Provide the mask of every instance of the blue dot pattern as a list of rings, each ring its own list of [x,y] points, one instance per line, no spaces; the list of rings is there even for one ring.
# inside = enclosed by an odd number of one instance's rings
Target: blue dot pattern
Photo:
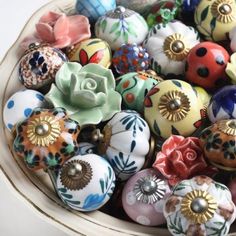
[[[7,103],[7,108],[10,109],[14,107],[14,102],[15,101],[11,100]]]
[[[40,94],[36,94],[36,98],[40,100],[41,101],[45,100],[44,99],[44,96]]]
[[[29,117],[32,112],[32,109],[30,108],[26,108],[24,111],[24,113],[25,117]]]
[[[101,16],[105,15],[106,12],[115,8],[116,6],[116,5],[115,1],[111,0],[85,0],[77,0],[76,7],[77,12],[80,14],[87,16],[90,20],[90,21],[94,22]]]
[[[13,128],[13,125],[9,123],[7,125],[10,130]]]

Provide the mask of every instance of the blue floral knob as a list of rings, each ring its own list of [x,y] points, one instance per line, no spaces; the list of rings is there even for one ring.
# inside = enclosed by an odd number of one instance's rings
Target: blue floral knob
[[[80,211],[93,211],[98,209],[104,205],[110,198],[113,193],[115,186],[115,176],[114,172],[112,168],[106,160],[99,156],[94,154],[88,154],[81,156],[75,156],[66,162],[65,162],[60,171],[56,181],[56,188],[59,195],[63,202],[71,208]]]

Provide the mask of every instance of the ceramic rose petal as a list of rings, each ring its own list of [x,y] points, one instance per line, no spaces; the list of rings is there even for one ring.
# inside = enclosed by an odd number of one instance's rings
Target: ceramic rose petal
[[[49,11],[49,12],[45,14],[40,18],[39,22],[45,23],[54,22],[59,19],[59,18],[62,14],[57,13],[55,12]]]
[[[68,35],[69,31],[69,17],[67,17],[64,13],[56,22],[54,28],[54,36],[56,41],[61,39],[64,38],[65,35]]]
[[[42,40],[46,42],[51,43],[55,41],[55,39],[53,29],[49,24],[43,23],[39,23],[35,25],[37,33]]]

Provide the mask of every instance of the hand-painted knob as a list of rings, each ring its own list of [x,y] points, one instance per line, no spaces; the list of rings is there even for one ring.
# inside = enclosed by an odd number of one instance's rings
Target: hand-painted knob
[[[149,144],[150,132],[148,125],[140,116],[137,112],[129,110],[118,112],[109,122],[108,122],[102,132],[98,148],[101,154],[105,154],[105,155],[111,164],[118,179],[122,181],[126,180],[140,170],[143,166],[145,162],[145,156],[148,154],[150,146]]]
[[[22,90],[15,93],[8,99],[4,107],[3,113],[3,117],[5,125],[9,130],[12,130],[14,126],[17,123],[25,119],[30,116],[33,110],[34,109],[38,107],[44,107],[46,106],[46,102],[42,93],[33,90],[27,89],[29,90]]]
[[[188,236],[197,235],[201,236],[218,235],[227,236],[231,225],[234,221],[236,216],[236,209],[231,196],[230,192],[226,186],[220,183],[214,181],[210,178],[205,176],[197,176],[189,180],[185,180],[176,185],[173,192],[165,202],[164,212],[167,222],[167,226],[171,234],[175,236],[179,235]]]
[[[97,153],[97,149],[95,145],[91,143],[85,142],[80,142],[78,145],[78,149],[76,153],[76,155],[85,155],[95,153],[93,154]]]
[[[228,185],[227,185],[230,191],[232,196],[232,200],[234,203],[235,205],[236,203],[236,178],[234,177],[229,183]]]
[[[99,64],[107,68],[111,65],[112,56],[110,47],[107,42],[104,41],[100,39],[95,38],[93,39],[89,39],[81,42],[75,45],[69,50],[68,57],[69,61],[79,62],[82,66],[91,63]]]
[[[203,87],[203,88],[208,89],[215,88],[223,85],[226,80],[225,68],[229,60],[229,55],[227,51],[221,46],[215,43],[209,42],[203,42],[198,44],[190,50],[189,55],[188,53],[185,69],[185,76],[188,81]]]
[[[236,171],[236,119],[231,119],[229,120],[222,120],[218,121],[211,126],[205,129],[201,133],[200,138],[200,142],[205,154],[206,159],[208,159],[210,163],[221,169],[225,169],[231,171]]]
[[[143,15],[149,14],[148,13],[149,11],[153,5],[159,1],[160,0],[128,0],[130,1],[124,0],[116,0],[118,6],[119,5],[120,5],[132,10],[138,12]]]
[[[26,88],[39,89],[46,86],[50,86],[51,83],[54,82],[56,73],[67,59],[64,53],[58,49],[50,47],[51,46],[43,45],[31,44],[28,51],[26,51],[24,56],[21,58],[19,66],[19,76],[20,80]]]
[[[96,22],[98,18],[104,15],[109,11],[115,9],[116,5],[116,1],[114,0],[85,0],[87,1],[81,0],[77,0],[76,3],[76,10],[78,14],[81,14],[88,17],[91,23],[92,23]]]
[[[56,182],[56,186],[58,194],[64,203],[73,209],[86,212],[96,210],[102,207],[110,198],[113,193],[115,186],[115,175],[112,168],[108,162],[100,156],[93,154],[89,154],[81,156],[75,156],[70,159],[66,162],[64,164],[60,170]]]
[[[149,13],[147,17],[147,21],[149,28],[151,28],[157,24],[162,23],[166,24],[171,21],[174,20],[178,13],[181,1],[176,1],[174,2],[169,0],[165,0],[157,3],[152,6]]]
[[[100,17],[96,23],[95,28],[95,33],[97,38],[100,38],[108,42],[112,50],[116,50],[124,44],[131,43],[141,44],[144,40],[148,32],[148,27],[146,22],[142,16],[132,10],[126,9],[122,6],[118,6],[115,10],[109,12],[104,16]]]
[[[155,75],[155,71],[154,73],[144,72],[132,72],[134,73],[129,73],[122,76],[116,79],[116,91],[117,91],[121,94],[123,103],[126,109],[131,109],[143,113],[144,104],[144,99],[147,94],[151,89],[151,88],[159,83],[163,79],[160,77]]]
[[[143,44],[150,56],[152,69],[156,71],[159,74],[167,75],[170,74],[180,75],[184,74],[185,61],[190,49],[199,43],[199,37],[197,32],[191,27],[189,27],[182,23],[177,21],[167,23],[165,24],[158,24],[151,29],[145,40]]]
[[[236,85],[230,85],[224,87],[216,92],[212,97],[210,101],[210,103],[207,110],[208,117],[213,124],[217,121],[225,119],[235,119],[236,117]]]
[[[177,80],[166,80],[161,82],[152,88],[147,95],[144,102],[144,115],[145,119],[148,123],[151,129],[155,134],[164,138],[167,138],[173,134],[177,135],[188,136],[192,134],[195,130],[201,126],[201,121],[205,116],[204,107],[201,99],[197,93],[191,85],[183,81]]]
[[[113,56],[112,61],[114,67],[119,74],[125,74],[129,72],[146,71],[149,67],[149,55],[146,51],[146,49],[141,46],[139,46],[135,43],[131,44],[125,44],[116,50]]]
[[[207,108],[210,102],[211,96],[206,90],[199,86],[194,86],[194,88],[196,91],[198,95],[202,101],[203,104],[205,108]]]
[[[232,53],[234,54],[231,54],[230,58],[230,62],[228,62],[225,70],[226,74],[230,77],[231,81],[232,84],[236,84],[236,53]],[[235,39],[236,41],[236,38]]]
[[[124,187],[122,194],[122,199],[123,207],[128,216],[135,221],[140,224],[150,226],[155,226],[163,224],[166,222],[163,212],[164,203],[167,197],[170,193],[170,188],[167,182],[159,172],[153,169],[146,169],[137,173],[128,180]]]
[[[27,119],[17,125],[16,130],[17,133],[13,145],[13,147],[16,154],[25,161],[27,167],[33,170],[52,168],[52,169],[59,168],[62,163],[71,157],[74,156],[78,149],[77,137],[80,131],[79,127],[77,122],[72,120],[68,118],[64,109],[60,108],[50,109],[52,110],[36,108]]]
[[[214,41],[221,41],[227,39],[227,35],[235,25],[236,23],[235,10],[236,12],[236,2],[231,0],[215,0],[211,1],[205,0],[201,0],[196,8],[194,17],[196,26],[200,33],[204,35],[207,40]]]

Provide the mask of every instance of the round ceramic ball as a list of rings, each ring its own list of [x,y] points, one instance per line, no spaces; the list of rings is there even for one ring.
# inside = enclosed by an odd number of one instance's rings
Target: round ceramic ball
[[[148,54],[146,49],[141,46],[139,46],[135,43],[131,44],[125,44],[116,50],[113,56],[112,61],[113,65],[118,73],[121,74],[125,74],[129,72],[144,71],[148,69],[149,67],[149,54]]]
[[[210,101],[210,103],[207,109],[207,112],[209,120],[213,123],[220,120],[229,119],[236,119],[236,85],[230,85],[224,87],[216,92],[212,97]]]
[[[4,122],[6,127],[11,131],[16,124],[21,121],[29,117],[34,109],[38,107],[45,107],[46,103],[45,98],[44,100],[44,95],[37,91],[28,89],[29,90],[22,90],[15,93],[9,98],[5,104],[3,112],[3,116]]]
[[[128,180],[124,187],[122,194],[122,201],[124,210],[131,219],[140,224],[148,226],[155,226],[163,224],[166,222],[165,218],[163,214],[163,209],[165,200],[170,193],[170,189],[167,182],[159,172],[153,169],[146,169],[137,173]]]
[[[143,105],[145,97],[152,87],[156,85],[162,80],[160,77],[156,76],[143,72],[130,72],[116,79],[116,91],[120,93],[122,97],[123,104],[127,110],[128,109],[135,110],[142,113],[143,111],[144,105]]]
[[[228,187],[230,191],[232,196],[232,200],[236,206],[236,178],[233,178],[228,185]]]
[[[93,211],[98,209],[102,207],[110,198],[113,193],[115,186],[115,174],[112,168],[108,162],[104,158],[94,154],[88,154],[82,156],[78,155],[73,157],[64,163],[58,175],[56,182],[56,186],[58,194],[62,201],[71,208],[79,211],[86,212]]]
[[[189,55],[188,53],[185,69],[185,74],[188,81],[198,85],[206,89],[210,89],[218,87],[223,84],[226,79],[225,69],[227,64],[229,60],[229,55],[227,51],[221,46],[215,43],[211,42],[203,42],[198,44],[190,50]]]
[[[188,136],[192,134],[195,130],[201,126],[202,120],[205,116],[204,107],[202,100],[195,89],[188,83],[178,80],[166,80],[161,82],[152,88],[147,95],[144,101],[144,115],[145,119],[148,123],[152,131],[158,136],[165,138],[169,138],[172,134],[177,135]]]
[[[112,55],[110,47],[108,43],[100,39],[96,38],[92,39],[89,39],[81,42],[73,46],[73,47],[68,54],[69,61],[74,61],[79,63],[83,66],[89,63],[93,63],[101,65],[107,68],[111,65]]]
[[[61,50],[45,45],[41,45],[31,44],[29,50],[25,52],[25,55],[21,58],[19,66],[19,78],[22,83],[26,88],[31,89],[38,89],[42,88],[46,86],[50,86],[50,84],[54,82],[56,73],[64,63],[68,60],[65,54]]]

